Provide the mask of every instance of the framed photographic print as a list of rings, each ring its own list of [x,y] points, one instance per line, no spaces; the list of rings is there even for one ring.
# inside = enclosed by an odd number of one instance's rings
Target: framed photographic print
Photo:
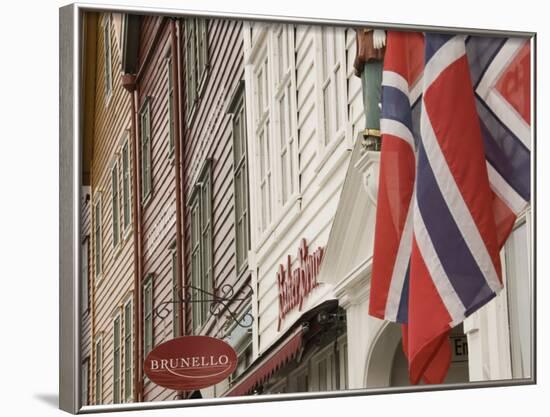
[[[290,18],[75,4],[60,9],[60,407],[71,413],[306,398],[525,384],[536,383],[534,315],[535,294],[534,243],[535,87],[535,33],[527,33]]]

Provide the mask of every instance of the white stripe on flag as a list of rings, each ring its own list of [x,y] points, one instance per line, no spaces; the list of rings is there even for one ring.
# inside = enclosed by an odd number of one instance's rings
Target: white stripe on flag
[[[486,103],[494,113],[530,151],[531,147],[531,130],[530,126],[512,106],[507,99],[506,100],[494,86],[502,74],[502,73],[508,66],[528,40],[519,38],[509,38],[490,64],[479,83],[476,92]]]
[[[516,216],[520,214],[522,210],[526,207],[527,203],[509,184],[494,168],[487,160],[487,169],[491,188],[500,199],[513,211]]]
[[[449,327],[453,327],[463,321],[465,317],[465,308],[453,287],[445,271],[433,246],[433,243],[428,233],[419,208],[416,196],[414,202],[414,234],[419,250],[433,282],[452,320]]]
[[[413,195],[408,210],[406,219],[399,244],[397,255],[395,260],[386,303],[385,318],[394,322],[396,321],[401,299],[406,274],[409,263],[412,246],[413,226],[413,203],[415,196]]]
[[[437,140],[436,136],[426,111],[426,106],[424,102],[421,114],[421,128],[422,138],[428,161],[430,165],[442,195],[465,242],[491,290],[496,293],[500,292],[501,286],[498,276],[491,258],[469,209],[465,202],[452,174]]]
[[[426,91],[426,87],[431,85],[447,67],[460,58],[466,53],[464,40],[466,36],[462,35],[456,35],[439,48],[426,64],[424,69],[423,80],[424,91]]]
[[[394,136],[403,140],[411,146],[413,153],[415,148],[413,135],[407,126],[400,122],[392,119],[381,118],[380,122],[380,126],[382,135],[387,134]]]
[[[382,82],[382,86],[386,86],[393,87],[399,90],[403,93],[408,97],[409,95],[409,88],[407,80],[399,73],[393,71],[385,70],[383,73]]]

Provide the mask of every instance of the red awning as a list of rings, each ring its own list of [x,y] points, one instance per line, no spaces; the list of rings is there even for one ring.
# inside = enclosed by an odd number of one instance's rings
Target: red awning
[[[256,386],[260,385],[267,380],[279,369],[295,357],[302,345],[303,328],[300,325],[297,330],[292,333],[270,353],[256,365],[252,365],[249,372],[243,376],[245,377],[223,395],[225,396],[241,396],[250,393]]]

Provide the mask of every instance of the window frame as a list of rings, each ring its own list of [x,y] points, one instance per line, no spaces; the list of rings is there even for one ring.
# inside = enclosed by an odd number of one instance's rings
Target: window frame
[[[310,367],[310,373],[309,388],[314,392],[328,392],[338,390],[338,382],[335,346],[333,342],[322,348],[311,358]],[[325,374],[321,375],[320,369],[322,364],[327,364]],[[329,389],[328,383],[330,378],[332,381],[332,385]],[[325,380],[323,385],[321,382],[323,375]]]
[[[122,394],[124,402],[131,402],[133,399],[133,388],[132,384],[133,372],[133,339],[134,335],[133,316],[133,298],[131,295],[125,302],[123,308],[124,333],[123,342],[123,363],[122,380],[123,390]]]
[[[113,91],[113,83],[112,60],[112,36],[111,32],[112,28],[111,21],[111,13],[107,13],[104,18],[103,25],[103,37],[104,59],[104,75],[105,97],[106,107],[110,102]]]
[[[129,133],[127,130],[124,135],[120,153],[121,164],[122,168],[122,222],[122,227],[124,238],[126,238],[132,228],[132,214],[131,195],[132,191],[131,182],[131,167],[130,148]]]
[[[117,312],[113,319],[113,403],[117,404],[121,402],[122,395],[122,377],[121,366],[122,362],[121,360],[122,356],[121,335],[121,317],[120,312]],[[118,334],[117,331],[117,324],[118,326]]]
[[[88,314],[90,310],[90,235],[88,234],[83,238],[81,245],[81,289],[80,295],[81,297],[81,301],[80,305],[82,314]]]
[[[97,337],[95,342],[94,359],[95,363],[94,372],[95,385],[94,396],[94,402],[97,406],[103,403],[103,352],[102,336],[101,335]]]
[[[247,77],[247,84],[251,90],[248,96],[255,104],[250,110],[251,117],[249,123],[253,140],[250,140],[250,151],[256,159],[253,170],[256,178],[252,187],[257,201],[254,205],[254,214],[258,220],[254,232],[254,249],[259,250],[277,227],[286,228],[295,221],[299,213],[301,200],[297,108],[295,24],[282,24],[282,25],[265,27],[255,36],[245,58],[250,64]],[[283,123],[278,99],[287,96],[288,121],[285,119],[291,139],[281,145],[281,127]],[[286,58],[282,57],[285,73],[281,77],[277,72],[280,67],[281,58],[276,50],[277,35],[283,33],[286,37]],[[292,166],[294,172],[288,177],[289,193],[284,192],[283,183],[285,170],[280,157],[288,145],[288,166]],[[284,59],[288,61],[285,68]]]
[[[239,86],[231,101],[228,112],[231,116],[233,151],[233,172],[235,219],[235,246],[237,275],[240,276],[248,270],[248,252],[251,248],[250,217],[250,208],[249,199],[250,195],[248,149],[248,144],[246,108],[246,100],[243,81],[241,81]],[[242,223],[242,227],[238,226]]]
[[[81,366],[81,391],[80,396],[81,406],[86,406],[90,404],[89,392],[90,384],[90,357],[88,356],[83,359]]]
[[[349,113],[347,78],[347,61],[346,56],[347,52],[346,33],[344,28],[328,26],[322,26],[316,35],[314,41],[316,48],[315,58],[316,76],[317,111],[318,123],[317,128],[319,133],[318,138],[318,161],[315,171],[318,173],[333,154],[335,150],[344,140],[346,136]],[[335,102],[335,96],[338,103],[339,115],[339,129],[327,133],[327,121],[332,122],[331,118],[327,119],[324,114],[327,112],[323,90],[331,85],[329,104]],[[331,50],[335,58],[330,68],[326,69],[325,42],[325,35],[327,30],[331,30],[334,37]],[[328,108],[330,114],[336,113]],[[334,73],[339,70],[339,77]],[[335,45],[339,50],[334,51]],[[328,73],[326,77],[324,72]]]
[[[144,207],[153,195],[153,176],[152,172],[153,168],[152,147],[152,131],[151,108],[151,99],[148,95],[144,101],[139,113],[140,117],[140,162],[141,184],[141,203]],[[147,130],[145,131],[145,125],[147,126]],[[147,123],[143,122],[147,119]],[[148,167],[145,166],[147,162]]]
[[[208,294],[213,294],[215,289],[213,273],[213,232],[212,181],[211,159],[207,159],[204,164],[201,170],[190,197],[189,210],[191,217],[191,282],[193,298],[203,299]],[[192,312],[192,327],[195,332],[199,331],[209,319],[207,303],[193,303]],[[194,211],[198,216],[198,237],[196,231],[195,216]],[[195,266],[194,257],[198,253],[198,268]],[[205,267],[208,271],[205,275]]]
[[[102,281],[103,271],[103,211],[102,198],[101,194],[98,194],[95,200],[93,207],[94,233],[94,275],[95,283],[97,284]]]
[[[187,121],[190,122],[195,113],[196,105],[203,91],[209,70],[208,28],[210,20],[203,18],[197,18],[191,17],[184,20],[184,34],[185,56],[186,80],[185,84]],[[192,71],[188,70],[192,67]]]
[[[143,346],[144,358],[154,349],[154,332],[153,309],[154,300],[153,299],[153,273],[148,273],[143,281]],[[147,293],[149,290],[149,298],[147,298]]]
[[[168,115],[169,137],[169,159],[173,159],[174,155],[175,143],[175,134],[176,136],[175,127],[174,100],[174,83],[173,76],[172,59],[171,55],[168,55],[165,62],[167,74],[167,89]]]
[[[120,217],[120,179],[119,164],[118,157],[116,157],[112,164],[111,171],[111,206],[112,226],[113,248],[117,248],[120,246],[122,238],[121,230]]]

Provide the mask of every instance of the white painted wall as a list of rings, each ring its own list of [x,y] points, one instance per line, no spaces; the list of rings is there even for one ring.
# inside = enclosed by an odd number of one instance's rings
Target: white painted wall
[[[272,52],[269,36],[273,36],[275,25],[256,23],[251,27],[245,23],[245,77],[247,96],[247,126],[250,163],[251,244],[252,248],[249,258],[250,267],[255,271],[254,287],[256,291],[254,305],[256,319],[254,329],[254,356],[259,355],[275,342],[304,312],[325,300],[333,297],[331,286],[324,284],[313,290],[305,300],[302,311],[293,310],[286,316],[281,330],[277,331],[278,313],[279,309],[276,276],[279,264],[284,262],[289,253],[295,261],[301,238],[305,238],[311,251],[327,244],[329,232],[337,207],[354,139],[363,127],[363,109],[360,80],[353,75],[352,65],[355,55],[355,31],[342,29],[338,35],[342,53],[342,64],[345,68],[346,79],[342,83],[345,87],[346,117],[342,137],[328,148],[324,148],[323,122],[322,117],[323,106],[320,79],[322,51],[320,26],[297,25],[295,33],[295,58],[296,128],[298,136],[297,156],[299,177],[299,190],[292,205],[287,210],[274,214],[275,221],[267,232],[260,232],[260,198],[256,184],[258,176],[258,162],[251,159],[260,157],[254,124],[256,95],[253,87],[255,68],[267,44],[268,52]],[[276,138],[276,121],[274,117],[271,121],[274,131],[271,138]]]

